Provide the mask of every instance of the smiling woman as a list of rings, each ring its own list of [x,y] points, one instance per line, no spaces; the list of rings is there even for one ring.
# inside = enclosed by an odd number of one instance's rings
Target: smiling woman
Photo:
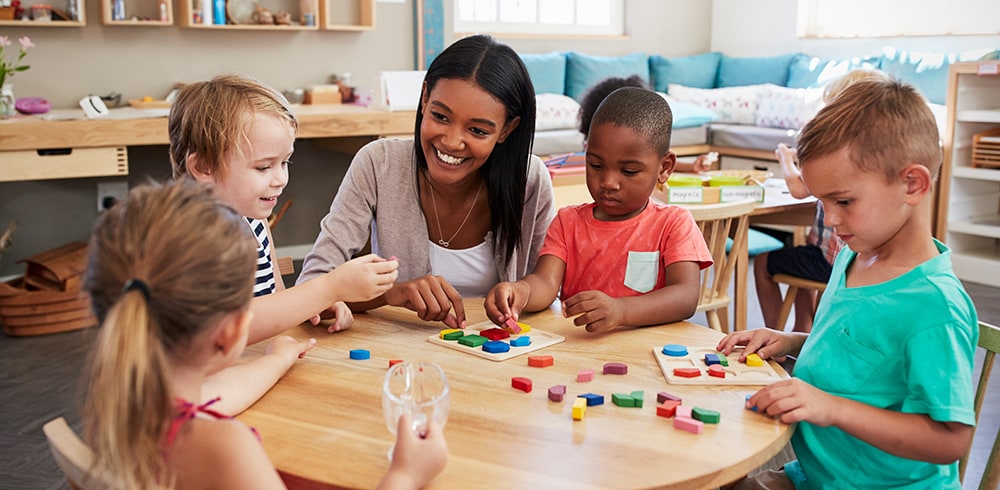
[[[539,159],[530,154],[535,118],[535,100],[530,78],[520,58],[512,49],[488,36],[478,35],[459,40],[443,51],[428,68],[418,106],[414,141],[381,139],[365,146],[356,155],[324,220],[312,251],[306,256],[298,282],[305,282],[344,263],[364,247],[370,235],[372,251],[384,257],[399,257],[399,278],[390,291],[375,300],[351,304],[352,310],[361,311],[388,304],[412,309],[424,320],[441,321],[454,328],[466,322],[461,297],[481,297],[498,281],[516,280],[533,269],[544,235],[554,213],[550,177]]]

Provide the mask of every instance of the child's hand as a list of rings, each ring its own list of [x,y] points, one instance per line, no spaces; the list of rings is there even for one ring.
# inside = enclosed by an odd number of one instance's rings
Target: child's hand
[[[802,345],[799,341],[799,336],[793,336],[768,328],[760,328],[752,330],[735,332],[728,335],[721,340],[715,350],[727,355],[731,353],[735,346],[746,346],[739,359],[741,361],[745,361],[747,354],[756,353],[763,359],[772,358],[790,354],[796,354]]]
[[[327,319],[334,318],[335,322],[328,327],[328,333],[333,333],[350,328],[353,323],[353,314],[347,304],[342,301],[337,301],[328,309],[324,312],[323,317]]]
[[[422,488],[429,484],[445,467],[448,455],[448,448],[441,428],[431,420],[428,424],[426,433],[421,436],[416,434],[410,429],[411,417],[407,413],[400,417],[397,428],[397,438],[389,471],[379,488]]]
[[[425,321],[442,321],[449,328],[465,328],[466,322],[462,297],[448,281],[441,276],[427,275],[413,280],[394,284],[385,295],[384,299],[389,305],[407,308],[417,313],[420,318]],[[454,308],[454,314],[450,313]]]
[[[836,423],[836,417],[839,411],[837,402],[840,398],[825,392],[797,378],[793,378],[772,384],[762,389],[747,400],[747,408],[756,407],[758,412],[778,417],[781,422],[789,424],[801,421],[806,421],[812,424],[825,427]]]
[[[713,164],[718,160],[718,152],[710,152],[698,156],[694,161],[692,167],[693,172],[700,173],[708,172]]]
[[[283,335],[274,338],[270,341],[264,351],[264,355],[274,355],[286,361],[289,367],[298,359],[303,357],[308,350],[315,346],[316,342],[315,338],[310,338],[308,342],[300,342],[289,336]]]
[[[564,317],[575,317],[574,324],[578,326],[585,325],[587,331],[593,333],[610,331],[622,325],[624,314],[618,301],[604,293],[599,291],[584,291],[574,295],[562,302]]]
[[[398,274],[398,261],[394,258],[387,260],[373,254],[355,258],[343,264],[326,274],[335,282],[338,295],[337,300],[348,302],[361,302],[371,300],[384,294],[393,286]]]
[[[809,196],[810,194],[802,179],[800,170],[796,163],[797,157],[797,151],[780,142],[775,153],[781,168],[784,179],[791,195],[796,198],[801,199]]]
[[[484,307],[487,314],[491,321],[498,325],[503,325],[509,318],[517,321],[520,313],[527,303],[530,296],[530,292],[522,290],[518,283],[510,282],[500,282],[492,288],[487,294],[484,303]]]

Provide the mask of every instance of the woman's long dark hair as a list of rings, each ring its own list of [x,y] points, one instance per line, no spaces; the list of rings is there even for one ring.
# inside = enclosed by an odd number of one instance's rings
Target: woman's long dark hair
[[[485,90],[502,103],[506,109],[506,124],[520,116],[519,124],[502,143],[497,144],[481,169],[488,191],[494,250],[504,250],[505,258],[508,262],[522,239],[521,227],[527,179],[528,162],[533,142],[536,113],[535,93],[529,75],[522,60],[514,50],[487,35],[475,35],[458,40],[443,51],[431,64],[424,78],[427,93],[431,92],[440,79],[469,80]],[[422,96],[417,108],[414,141],[419,171],[428,167],[421,145],[421,132],[423,101]]]

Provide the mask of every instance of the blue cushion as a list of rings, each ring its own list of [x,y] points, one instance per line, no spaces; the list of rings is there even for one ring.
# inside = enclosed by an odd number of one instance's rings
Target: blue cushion
[[[698,88],[714,88],[722,54],[718,52],[711,52],[702,54],[683,57],[666,58],[659,55],[654,55],[649,58],[649,67],[653,82],[653,88],[660,92],[666,92],[668,84],[676,84]]]
[[[872,57],[842,59],[801,56],[793,60],[789,68],[789,75],[786,86],[792,88],[814,88],[821,87],[855,69],[861,68],[866,69],[878,69],[881,62],[880,58]]]
[[[784,243],[781,241],[766,233],[750,228],[748,235],[748,256],[753,257],[763,253],[775,251],[784,247]],[[727,239],[726,252],[729,253],[732,246],[732,239]]]
[[[547,93],[565,94],[566,57],[564,53],[557,52],[542,54],[519,54],[526,67],[533,84],[536,94]]]
[[[610,57],[586,55],[570,51],[567,55],[566,82],[566,94],[579,102],[586,90],[598,82],[610,77],[621,77],[626,78],[632,75],[638,75],[648,83],[649,79],[648,55],[641,53]]]
[[[962,61],[974,61],[994,53],[993,49],[986,49],[957,53],[941,53],[906,51],[899,51],[892,48],[884,48],[881,64],[881,69],[894,77],[912,84],[925,95],[930,102],[944,105],[947,88],[947,82],[949,67],[951,63]]]
[[[711,122],[719,117],[716,113],[699,105],[675,100],[669,103],[673,117],[672,129],[685,128],[702,126]]]
[[[753,57],[743,58],[731,57],[723,55],[720,61],[716,87],[727,87],[753,85],[770,83],[781,86],[785,86],[788,79],[789,67],[794,60],[805,55],[796,53],[768,57]]]

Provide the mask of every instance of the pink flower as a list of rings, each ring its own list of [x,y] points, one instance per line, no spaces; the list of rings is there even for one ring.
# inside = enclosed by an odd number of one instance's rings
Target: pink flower
[[[11,43],[7,37],[5,36],[0,36],[0,48],[5,47],[10,45]]]
[[[26,49],[34,47],[34,45],[31,41],[27,36],[22,36],[19,40],[20,46],[21,44],[22,49]]]

